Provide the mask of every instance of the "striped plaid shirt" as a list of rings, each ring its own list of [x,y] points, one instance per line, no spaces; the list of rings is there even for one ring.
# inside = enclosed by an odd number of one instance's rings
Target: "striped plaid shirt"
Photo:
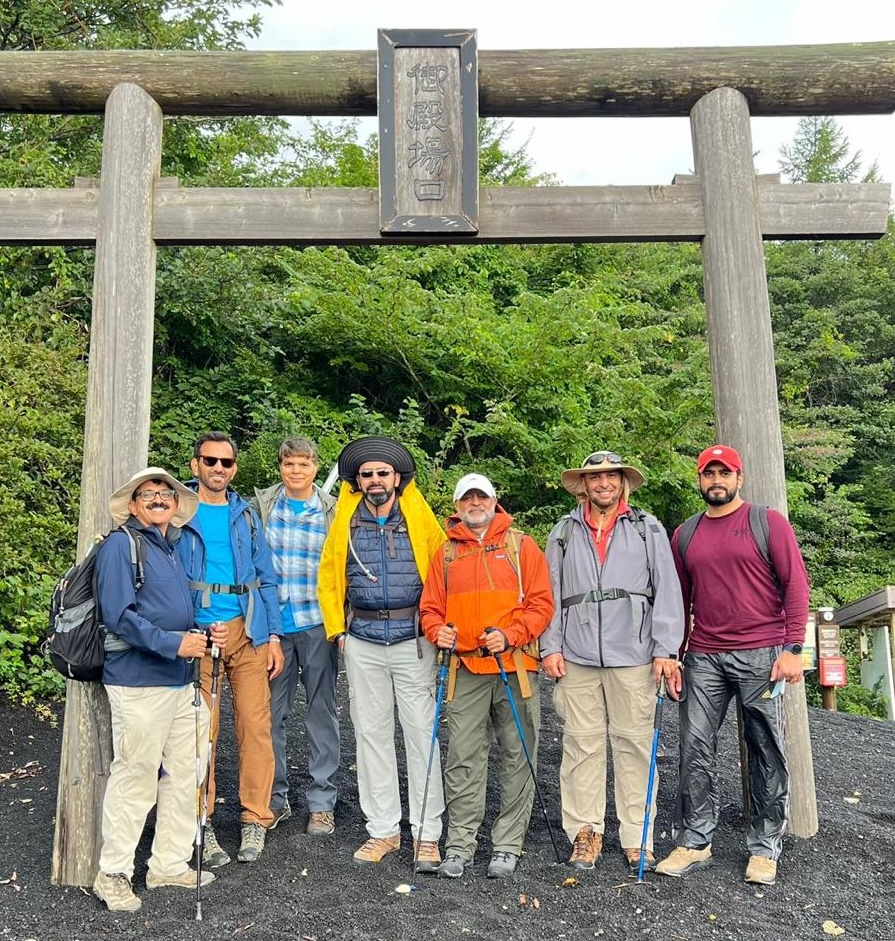
[[[284,491],[275,502],[265,527],[265,535],[271,550],[279,584],[279,601],[284,607],[283,632],[294,632],[308,629],[322,624],[323,618],[317,599],[317,590],[319,563],[326,534],[325,513],[316,490],[299,513],[294,510]],[[292,618],[286,613],[291,609]]]

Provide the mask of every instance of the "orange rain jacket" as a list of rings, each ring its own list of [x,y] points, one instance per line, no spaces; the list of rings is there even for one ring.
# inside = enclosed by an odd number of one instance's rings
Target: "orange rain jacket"
[[[433,554],[420,602],[421,626],[428,639],[434,643],[440,626],[451,622],[458,630],[456,652],[470,673],[493,674],[499,672],[494,657],[480,655],[481,636],[486,627],[498,627],[506,637],[510,648],[502,657],[506,672],[516,672],[512,650],[536,639],[548,626],[554,610],[548,567],[543,553],[531,537],[513,532],[518,544],[523,596],[520,600],[520,579],[508,555],[507,542],[512,517],[498,505],[494,519],[481,540],[456,516],[449,517],[446,526],[449,541]],[[526,654],[523,660],[526,670],[537,670],[538,662]],[[457,543],[452,551],[451,540]]]

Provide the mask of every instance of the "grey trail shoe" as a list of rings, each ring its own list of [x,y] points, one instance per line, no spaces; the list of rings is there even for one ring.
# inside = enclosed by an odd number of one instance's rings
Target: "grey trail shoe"
[[[241,831],[241,843],[237,858],[238,862],[254,862],[259,858],[264,848],[266,835],[266,831],[264,827],[256,823],[242,824]]]
[[[520,857],[512,852],[498,851],[493,853],[487,872],[487,878],[504,878],[512,876],[515,872]]]
[[[210,823],[206,823],[204,827],[204,836],[202,862],[203,868],[212,869],[223,867],[231,862],[231,858],[227,852],[222,848],[218,842],[214,831]]]
[[[451,878],[459,878],[463,876],[464,870],[471,862],[457,855],[453,854],[447,856],[444,860],[438,867],[436,871],[438,877]]]
[[[101,901],[105,902],[109,911],[134,912],[141,908],[141,900],[134,894],[129,878],[123,873],[106,873],[99,871],[93,885],[93,892]]]
[[[270,808],[273,815],[273,822],[269,825],[268,830],[274,830],[282,822],[291,818],[292,814],[291,807],[287,799],[282,807],[276,809]]]

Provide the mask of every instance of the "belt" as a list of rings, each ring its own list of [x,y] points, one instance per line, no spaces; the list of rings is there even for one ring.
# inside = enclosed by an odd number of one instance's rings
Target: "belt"
[[[353,618],[364,620],[390,620],[411,619],[416,617],[418,608],[416,606],[394,609],[384,609],[370,610],[353,608]]]

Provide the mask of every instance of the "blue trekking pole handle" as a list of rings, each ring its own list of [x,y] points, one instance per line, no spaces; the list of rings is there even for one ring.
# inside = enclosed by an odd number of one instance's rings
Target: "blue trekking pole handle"
[[[637,881],[644,882],[643,877],[650,819],[650,815],[656,771],[656,767],[663,709],[666,691],[666,680],[663,674],[658,685],[653,727],[653,739],[645,802],[643,827]]]

